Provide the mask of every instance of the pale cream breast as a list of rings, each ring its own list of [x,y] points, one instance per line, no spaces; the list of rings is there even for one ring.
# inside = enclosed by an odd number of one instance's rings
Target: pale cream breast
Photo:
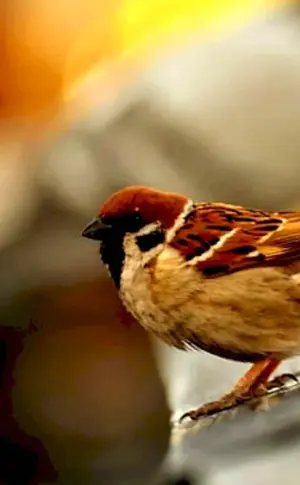
[[[182,347],[185,342],[198,346],[217,354],[232,354],[232,358],[242,356],[260,355],[272,355],[283,358],[299,353],[300,348],[300,279],[278,268],[258,268],[241,271],[229,275],[211,279],[204,279],[196,269],[186,264],[176,250],[162,245],[150,254],[138,254],[133,239],[127,241],[127,254],[121,281],[121,296],[128,309],[143,326],[169,343]]]

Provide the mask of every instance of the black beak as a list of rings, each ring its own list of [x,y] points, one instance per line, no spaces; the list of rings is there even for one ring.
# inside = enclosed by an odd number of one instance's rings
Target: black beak
[[[102,241],[103,239],[104,233],[112,227],[102,222],[101,218],[97,217],[92,220],[84,229],[82,233],[83,237],[97,241]]]

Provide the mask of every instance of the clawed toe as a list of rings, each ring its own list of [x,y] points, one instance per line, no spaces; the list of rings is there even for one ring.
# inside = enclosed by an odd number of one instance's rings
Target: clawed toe
[[[179,420],[179,423],[182,423],[187,418],[193,421],[196,421],[202,418],[210,417],[225,411],[228,411],[249,400],[254,397],[249,395],[248,393],[237,395],[232,393],[225,396],[219,400],[215,401],[205,404],[198,409],[192,410],[183,414]]]
[[[295,374],[289,373],[285,373],[283,374],[278,376],[273,379],[267,383],[266,388],[269,391],[278,388],[283,388],[291,380],[297,383],[299,383],[299,379],[298,378]]]
[[[192,411],[187,412],[182,415],[179,419],[179,423],[181,424],[182,423],[187,419],[194,421],[198,419],[197,412],[196,410],[192,410]]]

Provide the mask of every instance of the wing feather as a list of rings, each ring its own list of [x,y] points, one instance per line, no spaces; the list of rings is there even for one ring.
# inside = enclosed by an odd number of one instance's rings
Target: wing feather
[[[178,250],[185,260],[187,265],[195,266],[207,277],[214,277],[227,274],[244,269],[262,266],[282,266],[300,259],[300,213],[294,212],[269,212],[218,203],[196,204],[185,219],[184,223],[177,231],[169,245]]]

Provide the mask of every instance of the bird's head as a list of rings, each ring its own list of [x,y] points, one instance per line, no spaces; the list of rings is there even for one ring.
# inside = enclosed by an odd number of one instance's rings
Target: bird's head
[[[111,274],[116,284],[119,285],[121,271],[125,255],[123,245],[124,237],[128,234],[136,235],[141,244],[141,250],[147,250],[152,248],[148,247],[162,242],[164,238],[165,231],[171,228],[177,219],[183,211],[188,199],[181,195],[175,193],[165,192],[142,186],[127,187],[113,194],[104,204],[101,208],[97,216],[89,223],[83,231],[82,235],[87,238],[101,242],[100,251],[103,262],[108,266]],[[153,232],[152,230],[148,233],[144,231],[146,226],[153,227]],[[145,237],[142,236],[143,232]]]

